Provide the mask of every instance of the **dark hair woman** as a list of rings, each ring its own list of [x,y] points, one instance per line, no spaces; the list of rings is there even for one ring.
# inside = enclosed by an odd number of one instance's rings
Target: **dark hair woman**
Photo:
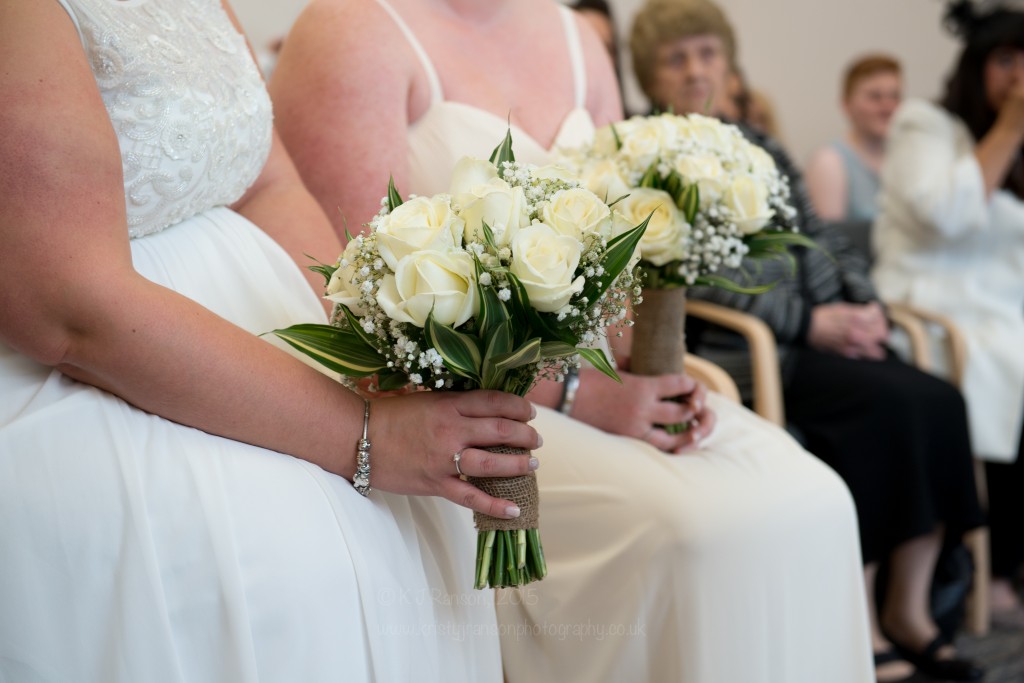
[[[1024,629],[1024,610],[1010,580],[1024,563],[1024,443],[1020,437],[1024,410],[1024,356],[1019,352],[1024,333],[1024,195],[1024,12],[1003,3],[982,14],[971,2],[953,2],[947,13],[947,25],[965,43],[939,107],[920,101],[908,102],[896,116],[883,175],[882,214],[876,226],[875,241],[878,257],[874,277],[883,296],[936,310],[950,316],[966,335],[969,352],[962,386],[967,400],[975,454],[987,460],[993,581],[993,618]]]

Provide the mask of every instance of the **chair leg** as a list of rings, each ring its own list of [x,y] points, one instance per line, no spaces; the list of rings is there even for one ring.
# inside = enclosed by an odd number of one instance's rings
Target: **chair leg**
[[[990,626],[990,583],[991,573],[989,547],[989,531],[986,526],[970,531],[965,537],[965,543],[971,552],[975,567],[973,584],[966,603],[966,627],[968,632],[976,636],[983,636],[988,633]]]

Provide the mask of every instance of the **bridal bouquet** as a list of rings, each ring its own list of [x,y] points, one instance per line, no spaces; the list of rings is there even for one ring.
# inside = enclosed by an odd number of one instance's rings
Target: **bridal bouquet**
[[[624,319],[628,301],[640,292],[634,280],[635,251],[647,224],[627,225],[613,217],[609,206],[560,168],[526,166],[515,161],[509,134],[488,161],[464,158],[456,166],[448,194],[402,199],[392,182],[367,235],[352,237],[336,264],[314,267],[327,278],[327,297],[336,303],[331,325],[299,325],[274,332],[301,352],[346,377],[373,377],[380,391],[410,386],[435,390],[495,389],[525,395],[539,377],[559,378],[582,359],[618,380],[610,361],[594,346],[608,326]],[[514,500],[523,512],[517,520],[500,520],[477,513],[478,545],[475,587],[517,586],[545,577],[546,568],[538,531],[536,479],[531,475],[506,479],[469,479],[489,494]]]
[[[718,274],[721,269],[740,269],[744,258],[792,258],[787,249],[792,245],[813,246],[813,242],[797,232],[794,220],[797,211],[790,205],[788,182],[767,152],[747,140],[737,127],[706,116],[662,114],[636,117],[598,129],[591,146],[563,151],[563,163],[579,174],[585,187],[612,202],[615,212],[628,222],[641,215],[652,215],[640,245],[640,266],[644,277],[643,304],[634,331],[633,371],[645,374],[681,371],[684,348],[682,326],[686,286],[709,285],[750,294],[764,292],[772,286],[747,286]]]
[[[615,209],[627,219],[654,212],[639,248],[648,287],[659,288],[702,284],[749,292],[751,289],[714,274],[721,268],[740,268],[743,258],[785,257],[788,245],[810,243],[796,232],[787,179],[778,172],[771,155],[745,138],[736,126],[698,114],[685,115],[661,114],[636,117],[599,129],[591,147],[566,151],[563,163],[577,172],[586,188],[615,202]]]

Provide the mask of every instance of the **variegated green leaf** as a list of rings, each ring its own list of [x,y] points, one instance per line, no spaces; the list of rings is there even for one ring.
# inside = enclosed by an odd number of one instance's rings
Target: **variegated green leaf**
[[[623,144],[621,139],[614,124],[611,124],[610,127],[616,147],[616,151],[621,151]]]
[[[388,208],[389,206],[389,212],[393,212],[398,207],[404,203],[395,186],[393,176],[391,176],[389,182],[387,198]]]
[[[371,335],[364,330],[359,320],[351,311],[348,306],[340,303],[340,307],[343,311],[353,333],[359,336],[368,347],[377,348],[376,343],[376,338]]]
[[[494,327],[487,336],[487,348],[482,361],[481,381],[481,388],[490,389],[501,389],[504,383],[504,370],[497,366],[497,360],[503,357],[513,349],[513,339],[510,321],[505,321]]]
[[[653,214],[653,211],[640,225],[610,240],[604,257],[600,263],[604,270],[604,274],[599,278],[589,278],[581,294],[591,305],[600,299],[629,262]],[[557,325],[561,327],[566,327],[574,322],[571,318],[567,317]]]
[[[576,347],[570,344],[558,341],[542,342],[540,350],[540,354],[543,359],[550,359],[571,356],[577,353]]]
[[[378,376],[378,386],[381,391],[396,391],[408,385],[409,379],[407,375],[403,372],[389,371],[391,372],[381,372]]]
[[[657,170],[658,161],[654,161],[648,168],[640,180],[638,185],[642,188],[649,188],[660,189],[660,176]]]
[[[688,224],[692,225],[700,206],[699,187],[696,183],[686,186],[682,191],[678,200],[678,206],[682,212]]]
[[[723,276],[710,274],[698,276],[696,283],[698,285],[711,286],[720,288],[735,293],[755,295],[764,293],[775,287],[776,283],[771,283],[763,285],[759,285],[743,286]]]
[[[542,353],[542,345],[540,339],[536,337],[529,340],[518,348],[508,353],[502,355],[495,358],[495,366],[502,371],[506,371],[527,365],[540,362],[544,357]]]
[[[528,294],[519,279],[513,273],[508,273],[512,298],[510,307],[512,311],[524,316],[526,319],[516,322],[523,325],[525,329],[531,330],[534,335],[539,335],[542,341],[560,341],[574,345],[577,341],[570,331],[557,323],[554,315],[548,314],[541,315],[530,303]]]
[[[497,253],[498,249],[492,228],[484,221],[482,221],[482,228],[484,235],[485,243],[489,249],[495,253]]]
[[[583,348],[576,349],[581,357],[588,361],[593,367],[621,384],[621,380],[613,367],[609,362],[603,351],[599,349]]]
[[[515,158],[512,147],[511,129],[508,126],[505,138],[493,151],[490,157],[489,161],[502,171],[504,162],[514,162]]]
[[[447,368],[455,374],[480,383],[481,355],[476,339],[467,334],[456,331],[452,327],[438,323],[430,313],[427,319],[424,330],[428,341],[442,357]]]
[[[334,371],[347,376],[363,377],[373,375],[386,367],[386,360],[372,345],[367,345],[361,337],[352,330],[339,328],[329,325],[301,324],[271,332],[293,347],[322,365]]]

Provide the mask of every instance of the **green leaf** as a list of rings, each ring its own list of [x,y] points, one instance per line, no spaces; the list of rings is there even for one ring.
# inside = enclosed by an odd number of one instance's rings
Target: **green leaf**
[[[424,330],[428,341],[444,359],[446,367],[455,374],[480,384],[481,355],[477,340],[472,336],[456,331],[452,327],[435,322],[432,312],[428,317]]]
[[[660,189],[660,176],[658,173],[657,168],[658,162],[654,161],[648,168],[640,180],[638,186],[642,188],[649,188]]]
[[[387,361],[374,346],[366,344],[362,336],[350,329],[318,324],[300,324],[271,332],[296,349],[325,367],[346,376],[363,377],[372,375],[386,368]]]
[[[539,336],[542,341],[561,341],[575,346],[576,340],[572,334],[557,324],[552,325],[548,322],[555,317],[550,314],[541,315],[530,303],[528,294],[521,282],[514,274],[508,272],[511,294],[511,308],[518,316],[522,316],[524,320],[517,320],[517,324],[523,324],[523,329],[528,330],[531,336]],[[568,316],[565,320],[569,320]]]
[[[604,257],[600,263],[604,270],[604,274],[599,278],[589,278],[581,294],[591,305],[600,299],[629,262],[653,215],[653,211],[640,225],[610,240]],[[560,326],[567,326],[573,321],[568,317],[561,321]]]
[[[393,211],[404,203],[395,186],[393,176],[391,176],[389,182],[387,200],[389,212]]]
[[[475,258],[476,278],[476,285],[480,303],[480,310],[476,317],[479,336],[484,339],[488,339],[496,327],[512,318],[504,303],[498,297],[495,287],[480,285],[480,276],[485,271],[479,260]]]
[[[607,204],[609,208],[611,208],[629,196],[631,196],[627,193],[619,197],[610,203]]]
[[[700,207],[699,189],[697,184],[690,184],[683,189],[677,201],[678,206],[683,213],[688,224],[692,225],[695,217]]]
[[[776,286],[776,282],[760,285],[743,286],[726,277],[718,275],[708,274],[697,277],[696,285],[713,286],[735,293],[755,295],[764,293],[771,290]]]
[[[555,341],[549,342],[541,342],[540,355],[542,359],[560,358],[574,355],[578,352],[575,346],[563,342]]]
[[[308,258],[316,263],[316,265],[308,266],[308,270],[321,274],[325,279],[325,286],[328,284],[334,273],[338,268],[338,266],[333,264],[325,264],[309,254],[303,254]]]
[[[621,139],[614,124],[610,124],[610,128],[616,145],[616,151],[621,151],[623,144]]]
[[[507,129],[506,135],[502,142],[494,149],[490,157],[489,161],[497,167],[500,174],[503,170],[504,161],[515,162],[515,157],[512,148],[512,142],[510,126]]]
[[[503,357],[513,349],[513,341],[510,321],[506,321],[493,328],[487,339],[487,348],[482,360],[481,380],[481,388],[488,389],[500,389],[504,382],[504,369],[497,366],[497,360]]]
[[[497,253],[499,249],[496,242],[492,228],[487,223],[482,220],[482,227],[484,235],[485,243],[489,249],[496,253]]]
[[[531,364],[537,363],[543,360],[542,345],[540,338],[534,337],[513,351],[497,356],[493,359],[495,365],[499,370],[506,371]]]
[[[595,368],[616,381],[621,383],[621,380],[613,367],[609,362],[603,351],[599,349],[583,348],[578,348],[577,352]]]
[[[378,378],[378,386],[381,391],[394,391],[402,388],[409,384],[409,379],[406,373],[398,371],[388,371],[379,373]]]
[[[376,338],[365,331],[360,323],[359,319],[352,313],[348,306],[342,304],[338,304],[344,313],[352,332],[359,336],[367,346],[376,349]]]

